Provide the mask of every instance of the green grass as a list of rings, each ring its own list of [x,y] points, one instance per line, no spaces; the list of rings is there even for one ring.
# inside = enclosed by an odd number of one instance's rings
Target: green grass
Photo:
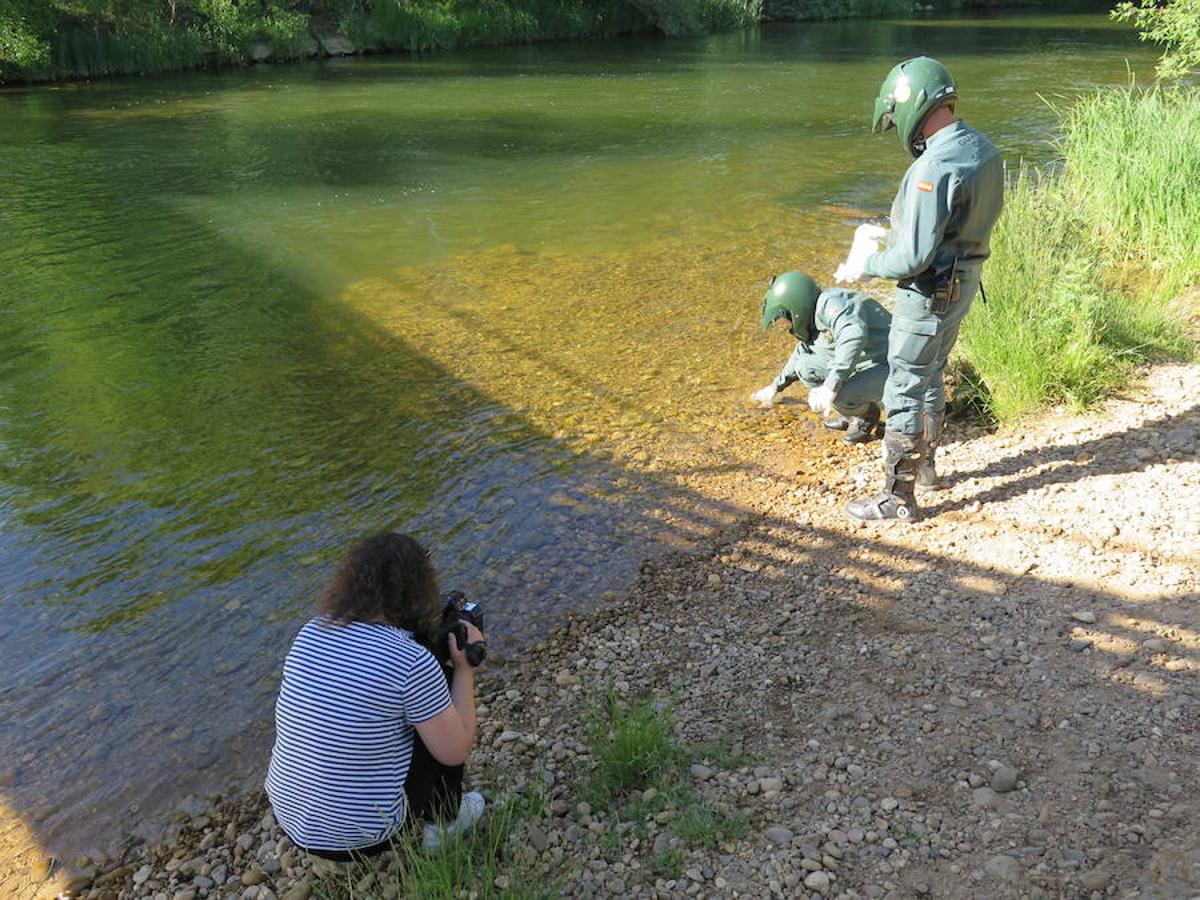
[[[714,760],[703,748],[686,746],[676,738],[672,705],[649,697],[625,703],[609,692],[594,702],[589,719],[589,742],[597,764],[580,788],[580,796],[591,804],[594,810],[606,811],[613,819],[605,836],[610,854],[619,854],[623,836],[616,827],[618,821],[629,823],[632,834],[644,842],[650,837],[652,821],[664,822],[664,830],[677,838],[676,845],[648,857],[648,862],[662,877],[675,878],[681,871],[687,848],[710,846],[744,837],[750,822],[738,813],[723,809],[691,786],[690,764],[701,759]]]
[[[617,803],[633,791],[659,787],[677,780],[679,773],[689,763],[689,756],[684,747],[674,739],[671,707],[648,697],[631,703],[623,703],[615,693],[608,693],[595,703],[589,717],[589,741],[598,764],[583,792],[585,799],[607,806]]]
[[[1194,91],[1141,91],[1131,88],[1099,92],[1081,100],[1063,115],[1062,168],[1042,175],[1022,167],[1011,180],[1004,213],[993,235],[993,255],[983,273],[988,303],[978,297],[963,326],[957,367],[960,385],[957,397],[992,419],[1009,423],[1055,403],[1083,409],[1125,383],[1136,364],[1164,358],[1189,358],[1193,346],[1174,298],[1200,275],[1200,172],[1200,95]]]
[[[419,897],[440,900],[468,896],[482,900],[502,897],[517,900],[531,900],[556,896],[556,886],[533,874],[531,863],[520,851],[525,842],[521,834],[521,824],[537,818],[546,804],[542,794],[526,792],[501,802],[490,808],[480,825],[460,838],[450,842],[434,854],[425,851],[417,834],[398,841],[393,852],[363,862],[337,877],[328,877],[321,882],[318,896],[329,898]]]

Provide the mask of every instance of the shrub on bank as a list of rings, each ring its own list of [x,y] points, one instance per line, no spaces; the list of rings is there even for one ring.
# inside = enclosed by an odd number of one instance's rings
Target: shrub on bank
[[[984,271],[987,303],[979,299],[964,322],[958,362],[962,399],[1000,421],[1011,421],[1052,403],[1084,407],[1122,383],[1136,364],[1163,357],[1187,357],[1192,347],[1174,298],[1200,274],[1200,200],[1194,187],[1200,180],[1200,92],[1179,90],[1139,91],[1132,87],[1086,96],[1063,115],[1062,168],[1042,175],[1022,168],[1012,180],[1004,213],[993,236],[993,257]]]

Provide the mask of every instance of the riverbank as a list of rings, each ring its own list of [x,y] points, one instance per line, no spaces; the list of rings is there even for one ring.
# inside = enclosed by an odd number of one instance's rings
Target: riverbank
[[[819,458],[777,457],[780,478],[759,483],[758,512],[696,549],[645,567],[638,583],[593,617],[572,619],[535,651],[482,679],[481,732],[470,779],[506,817],[503,852],[477,894],[604,896],[1189,896],[1200,889],[1195,783],[1200,752],[1200,558],[1199,365],[1171,364],[1148,370],[1129,392],[1083,417],[1056,411],[1013,433],[952,426],[944,455],[945,488],[923,497],[929,517],[906,529],[851,524],[841,506],[878,480],[873,448],[845,449],[832,438]],[[392,871],[318,872],[282,838],[259,795],[220,802],[179,821],[167,842],[51,879],[57,890],[72,876],[81,896],[96,898],[395,896],[404,892]],[[657,802],[654,788],[628,790],[607,807],[587,803],[602,762],[594,726],[597,698],[605,688],[622,698],[672,698],[673,741],[686,750],[687,791]],[[694,806],[709,811],[708,828],[679,827]]]
[[[672,0],[619,0],[547,2],[543,0],[457,0],[436,4],[402,3],[385,0],[275,0],[241,5],[217,2],[134,0],[118,9],[86,8],[62,0],[9,0],[0,6],[0,85],[230,67],[365,54],[418,53],[450,49],[558,41],[584,41],[638,33],[677,36],[733,31],[762,22],[815,21],[842,18],[906,17],[944,10],[1006,6],[1037,7],[1037,0],[951,0],[912,4],[906,0]]]

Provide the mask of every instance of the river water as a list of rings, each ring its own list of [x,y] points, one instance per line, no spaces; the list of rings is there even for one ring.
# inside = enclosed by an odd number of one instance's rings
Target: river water
[[[685,546],[738,511],[731,484],[759,476],[763,448],[803,442],[813,422],[795,411],[763,417],[744,409],[744,397],[770,379],[789,350],[787,337],[758,331],[758,300],[772,272],[798,267],[827,280],[859,222],[884,211],[907,160],[894,136],[870,137],[867,122],[878,82],[896,60],[925,51],[942,58],[960,80],[962,115],[991,135],[1010,159],[1050,160],[1056,99],[1152,69],[1153,52],[1100,13],[782,26],[716,37],[509,48],[423,58],[379,58],[0,91],[0,859],[32,847],[68,858],[107,847],[130,822],[152,823],[193,795],[256,783],[265,768],[272,702],[285,649],[349,541],[380,528],[410,529],[432,547],[444,580],[486,604],[496,645],[511,651],[544,631],[562,609],[586,609],[633,578],[639,561],[660,546]]]

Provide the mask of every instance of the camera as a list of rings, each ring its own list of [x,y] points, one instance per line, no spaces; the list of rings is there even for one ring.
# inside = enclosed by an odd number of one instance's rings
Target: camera
[[[467,600],[464,593],[456,590],[445,593],[442,598],[443,606],[440,618],[433,626],[429,635],[427,646],[437,659],[445,666],[450,666],[448,636],[454,633],[459,647],[463,648],[468,662],[473,668],[479,666],[486,657],[486,644],[482,641],[468,643],[464,621],[470,623],[483,632],[484,618],[482,608],[476,603]]]

